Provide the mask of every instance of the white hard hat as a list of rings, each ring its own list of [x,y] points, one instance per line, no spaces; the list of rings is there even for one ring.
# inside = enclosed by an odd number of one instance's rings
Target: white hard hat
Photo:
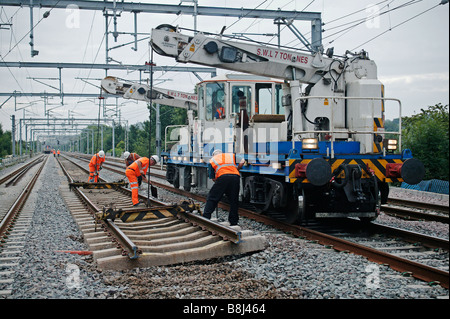
[[[99,154],[99,157],[104,158],[105,156],[105,154],[103,150],[100,150],[98,154]]]
[[[212,156],[214,156],[222,153],[223,152],[219,149],[218,149],[214,150],[214,152],[212,154]]]
[[[152,155],[151,157],[157,164],[159,161],[159,157],[156,155]]]
[[[129,156],[130,154],[130,152],[126,151],[127,152],[124,152],[123,156],[126,160]]]

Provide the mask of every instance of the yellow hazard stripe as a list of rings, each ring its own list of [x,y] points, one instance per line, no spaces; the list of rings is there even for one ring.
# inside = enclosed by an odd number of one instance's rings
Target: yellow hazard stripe
[[[165,217],[173,217],[173,214],[167,210],[161,210],[158,212],[162,213]]]
[[[400,182],[404,180],[400,178],[386,178],[386,163],[400,163],[404,162],[400,159],[389,160],[381,159],[359,159],[361,160],[353,159],[337,159],[332,162],[331,167],[332,172],[338,168],[341,164],[360,165],[360,166],[364,164],[370,169],[374,171],[375,176],[382,182]],[[302,164],[307,164],[312,160],[308,159],[306,160],[289,160],[289,179],[290,183],[294,183],[298,180],[302,183],[310,183],[306,178],[296,178],[295,173],[295,165],[299,163]],[[363,169],[362,174],[362,178],[369,178],[372,176],[368,175]],[[338,177],[345,177],[344,172],[341,172]]]
[[[374,118],[374,131],[377,132],[379,128],[383,128],[384,127],[383,120],[382,118]],[[382,151],[382,144],[374,141],[373,144],[373,152],[376,153],[381,153]]]
[[[143,220],[148,219],[156,219],[158,218],[155,214],[151,213],[146,213],[145,215],[141,213],[133,213],[125,215],[127,217],[121,217],[122,221],[125,222],[131,222]]]

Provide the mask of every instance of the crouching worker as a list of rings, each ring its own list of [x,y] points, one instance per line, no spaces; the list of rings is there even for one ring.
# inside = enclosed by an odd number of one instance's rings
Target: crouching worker
[[[130,166],[127,167],[126,171],[126,175],[129,181],[132,194],[132,200],[133,206],[140,206],[138,195],[138,190],[139,186],[138,182],[138,178],[142,176],[142,180],[146,183],[150,183],[149,182],[146,176],[149,166],[153,166],[153,165],[157,164],[159,157],[153,154],[150,159],[146,157],[142,157],[133,162]]]
[[[231,226],[238,225],[239,218],[238,213],[239,194],[240,186],[240,175],[239,170],[245,165],[245,159],[242,159],[238,165],[236,165],[236,158],[235,154],[229,153],[223,153],[219,150],[215,150],[211,159],[210,164],[213,170],[213,179],[215,183],[209,192],[203,214],[204,217],[210,219],[213,212],[216,208],[223,195],[226,194],[230,203],[230,211],[228,220]]]
[[[91,183],[98,183],[99,173],[99,172],[102,168],[102,165],[105,160],[105,154],[103,150],[101,150],[91,158],[91,160],[89,164],[89,169],[90,173],[88,182]]]

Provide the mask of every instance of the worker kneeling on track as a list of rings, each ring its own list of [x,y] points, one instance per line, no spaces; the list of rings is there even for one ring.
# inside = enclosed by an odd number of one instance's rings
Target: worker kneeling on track
[[[144,182],[149,183],[148,179],[146,177],[147,171],[150,166],[156,165],[159,159],[157,155],[153,155],[150,159],[146,157],[142,157],[135,161],[127,167],[126,171],[126,175],[129,181],[132,194],[132,200],[133,206],[139,206],[138,190],[139,186],[138,182],[138,178],[141,177]]]
[[[238,225],[239,216],[238,215],[238,208],[240,184],[240,175],[239,171],[245,163],[245,159],[241,160],[238,166],[236,164],[236,158],[235,154],[229,153],[224,153],[220,150],[215,150],[212,155],[213,155],[210,161],[211,166],[214,170],[215,175],[213,179],[215,183],[209,192],[203,214],[203,217],[210,219],[213,212],[216,208],[223,195],[226,194],[230,203],[230,211],[228,220],[231,226]]]
[[[90,173],[88,182],[91,183],[98,183],[99,172],[102,168],[102,165],[105,160],[105,154],[103,150],[101,150],[91,158],[91,160],[89,164],[89,169]]]

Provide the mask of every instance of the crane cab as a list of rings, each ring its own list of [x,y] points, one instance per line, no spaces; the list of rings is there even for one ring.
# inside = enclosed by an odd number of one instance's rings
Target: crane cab
[[[252,158],[263,157],[267,154],[266,149],[270,142],[274,142],[274,146],[281,140],[287,141],[287,122],[285,114],[285,109],[282,103],[283,91],[283,81],[266,77],[243,74],[225,74],[197,84],[198,107],[196,115],[193,111],[188,111],[188,125],[176,128],[173,132],[166,131],[166,141],[172,142],[172,145],[166,145],[168,170],[167,171],[167,180],[177,186],[183,186],[186,190],[192,187],[209,188],[213,182],[208,179],[207,165],[213,151],[218,148],[224,152],[231,152]]]

